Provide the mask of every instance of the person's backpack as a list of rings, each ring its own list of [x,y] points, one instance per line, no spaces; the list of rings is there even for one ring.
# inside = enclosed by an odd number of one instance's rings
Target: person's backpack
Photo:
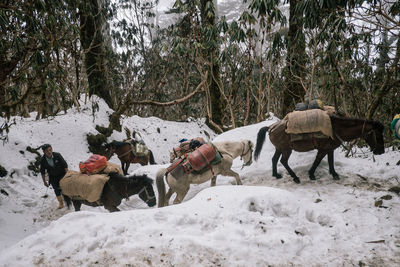
[[[400,114],[396,114],[398,115],[395,115],[391,123],[390,127],[393,132],[394,137],[395,137],[400,140]]]

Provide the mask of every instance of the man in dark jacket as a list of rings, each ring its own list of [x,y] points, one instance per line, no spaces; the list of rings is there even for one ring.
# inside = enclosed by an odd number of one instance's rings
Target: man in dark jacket
[[[61,195],[61,189],[59,183],[64,176],[68,170],[68,166],[66,162],[59,152],[53,152],[52,148],[50,144],[45,144],[41,146],[44,154],[40,161],[40,170],[44,185],[47,187],[49,186],[45,178],[45,171],[47,170],[49,178],[49,182],[52,186],[59,202],[59,209],[64,207],[63,201]]]

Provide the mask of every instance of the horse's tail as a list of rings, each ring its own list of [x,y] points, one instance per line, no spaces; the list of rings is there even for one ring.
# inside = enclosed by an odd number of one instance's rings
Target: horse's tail
[[[68,209],[70,208],[71,204],[72,200],[71,202],[71,198],[66,195],[62,194],[63,198],[67,205]]]
[[[166,204],[164,203],[165,201],[166,190],[165,188],[164,177],[167,171],[167,169],[165,168],[163,168],[159,170],[156,175],[156,182],[158,193],[158,207],[162,207]]]
[[[156,163],[154,158],[153,153],[150,149],[149,151],[149,161],[151,165],[155,165]]]
[[[256,161],[258,160],[261,150],[265,140],[266,134],[266,133],[269,129],[268,125],[260,129],[257,135],[256,148],[255,147],[254,157]]]

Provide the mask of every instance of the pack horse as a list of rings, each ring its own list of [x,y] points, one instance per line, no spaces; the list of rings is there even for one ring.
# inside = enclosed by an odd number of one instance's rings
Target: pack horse
[[[106,153],[107,161],[113,156],[114,152],[118,157],[121,163],[121,167],[125,176],[128,174],[128,170],[130,166],[130,163],[138,163],[142,165],[142,166],[150,164],[155,164],[154,157],[152,151],[147,149],[144,144],[138,144],[135,140],[130,140],[133,142],[127,142],[113,141],[109,143],[105,144]],[[145,151],[144,153],[138,150],[138,147],[145,147]]]
[[[252,163],[253,143],[249,140],[240,140],[242,141],[230,142],[213,142],[212,144],[222,156],[221,160],[210,168],[206,168],[203,172],[189,172],[191,173],[181,172],[180,177],[175,177],[172,172],[168,172],[168,168],[163,168],[158,171],[156,177],[156,181],[159,197],[158,207],[162,207],[168,205],[171,197],[174,192],[176,195],[173,204],[181,203],[189,190],[191,184],[201,184],[211,179],[211,186],[215,186],[216,182],[216,178],[218,174],[234,177],[238,185],[242,184],[239,174],[231,169],[232,165],[234,159],[240,156],[244,162],[244,166],[248,166]],[[168,192],[166,193],[164,178],[169,186]]]
[[[141,200],[151,207],[156,204],[156,199],[153,187],[153,180],[146,175],[134,175],[127,177],[115,172],[108,174],[110,178],[105,184],[99,200],[95,202],[88,202],[87,200],[75,199],[65,195],[63,195],[68,207],[73,204],[75,211],[79,211],[82,204],[95,207],[102,206],[111,212],[119,211],[118,206],[120,205],[123,198],[127,198],[133,195],[137,194]]]
[[[294,182],[300,183],[300,179],[289,166],[288,161],[293,150],[300,152],[310,151],[314,149],[318,150],[314,163],[308,173],[311,180],[315,180],[315,171],[323,158],[328,154],[329,173],[336,179],[340,179],[334,168],[334,150],[340,146],[343,141],[351,141],[358,138],[363,138],[372,150],[373,154],[378,155],[384,153],[384,146],[383,133],[384,127],[380,122],[354,118],[344,118],[336,116],[330,116],[331,125],[332,125],[333,138],[326,138],[292,141],[290,136],[286,131],[286,124],[284,120],[269,127],[267,126],[261,128],[258,133],[255,152],[255,161],[259,158],[265,139],[267,131],[269,134],[269,138],[271,142],[275,147],[275,152],[272,158],[272,175],[278,179],[283,177],[277,171],[277,165],[279,158],[282,164],[293,178]]]

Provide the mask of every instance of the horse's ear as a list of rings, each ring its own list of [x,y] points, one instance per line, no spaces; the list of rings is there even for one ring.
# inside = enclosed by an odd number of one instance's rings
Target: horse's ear
[[[128,127],[125,126],[124,128],[126,135],[127,139],[131,139],[131,132]]]

